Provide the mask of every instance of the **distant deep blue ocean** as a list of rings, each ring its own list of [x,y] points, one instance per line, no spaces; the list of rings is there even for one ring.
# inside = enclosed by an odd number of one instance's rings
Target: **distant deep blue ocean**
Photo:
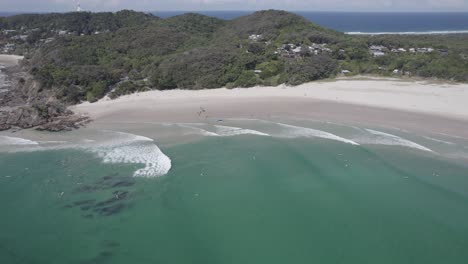
[[[369,13],[347,12],[294,12],[313,22],[325,27],[344,32],[357,32],[370,33],[389,32],[393,33],[400,32],[454,32],[466,31],[468,34],[468,13],[391,13],[377,12]],[[247,11],[208,11],[198,13],[224,19],[232,19],[252,13]],[[153,12],[153,14],[164,18],[185,13],[184,11],[176,11],[172,12]]]
[[[455,12],[436,13],[384,12],[327,12],[297,11],[296,13],[322,26],[344,32],[363,33],[395,33],[404,32],[427,33],[468,33],[468,13],[464,12],[454,13]],[[201,11],[197,13],[228,20],[253,13],[253,11]],[[186,13],[191,11],[165,11],[157,12],[150,12],[154,15],[165,18]],[[9,16],[18,14],[20,13],[4,12],[0,12],[0,16]]]

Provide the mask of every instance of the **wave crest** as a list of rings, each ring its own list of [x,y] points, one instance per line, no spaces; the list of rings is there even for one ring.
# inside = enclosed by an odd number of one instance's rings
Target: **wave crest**
[[[430,152],[434,152],[432,150],[415,142],[408,140],[392,134],[390,134],[383,132],[370,129],[364,129],[368,132],[374,136],[375,137],[368,142],[365,143],[384,145],[389,145],[402,146],[417,149],[424,151]]]
[[[349,144],[355,145],[359,145],[358,143],[353,141],[336,135],[328,132],[323,131],[310,128],[296,126],[280,123],[276,123],[285,129],[287,134],[283,134],[279,136],[292,138],[297,137],[313,137],[326,139],[343,142]]]
[[[104,142],[88,148],[89,151],[97,153],[100,158],[102,158],[104,163],[120,163],[143,164],[146,166],[145,167],[134,172],[134,177],[150,177],[161,176],[167,174],[171,168],[171,159],[162,152],[156,144],[154,144],[154,140],[146,137],[122,132],[106,131],[107,132],[118,134],[118,137],[108,142]]]
[[[221,136],[232,136],[249,134],[253,135],[264,136],[270,136],[270,135],[259,131],[248,129],[241,128],[237,127],[224,126],[220,125],[215,125],[216,131],[217,134]]]
[[[38,145],[39,143],[35,141],[30,140],[21,138],[6,136],[0,136],[0,146],[3,145],[15,146],[16,145]]]

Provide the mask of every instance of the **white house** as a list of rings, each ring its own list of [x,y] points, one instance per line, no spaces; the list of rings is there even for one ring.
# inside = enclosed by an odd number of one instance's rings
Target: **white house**
[[[302,51],[302,47],[299,46],[299,47],[294,48],[292,51],[295,53],[300,53]]]
[[[348,74],[350,74],[352,72],[348,70],[342,70],[341,73],[345,75]]]
[[[374,57],[378,57],[385,56],[385,53],[381,51],[371,51],[371,53],[372,53]]]
[[[252,34],[254,35],[250,35],[249,38],[249,40],[254,41],[258,41],[262,39],[262,35]]]

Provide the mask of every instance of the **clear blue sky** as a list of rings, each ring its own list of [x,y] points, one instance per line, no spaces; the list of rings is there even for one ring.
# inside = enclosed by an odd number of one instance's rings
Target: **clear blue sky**
[[[193,11],[208,10],[249,10],[272,9],[315,11],[384,11],[388,12],[395,11],[459,11],[468,12],[468,0],[80,0],[83,9],[91,11],[114,11],[122,9],[131,9],[145,11],[166,11],[189,10]],[[75,0],[0,0],[0,12],[19,11],[71,11],[75,9]]]

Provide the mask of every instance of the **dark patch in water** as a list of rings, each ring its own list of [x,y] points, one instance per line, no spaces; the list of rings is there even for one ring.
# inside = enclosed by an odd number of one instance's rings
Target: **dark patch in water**
[[[92,184],[90,184],[84,185],[79,187],[74,190],[74,193],[86,193],[95,192],[100,190],[104,190],[116,188],[128,187],[132,186],[136,184],[136,180],[132,177],[119,176],[118,173],[114,173],[103,177],[97,181]]]
[[[112,256],[112,252],[108,251],[104,251],[100,253],[99,256],[102,257],[111,257]]]
[[[104,207],[112,204],[118,201],[119,199],[115,197],[113,197],[111,198],[101,202],[97,203],[95,207],[97,208],[102,207]]]
[[[109,216],[114,215],[120,213],[124,210],[125,206],[123,203],[120,203],[112,205],[106,207],[96,208],[94,211],[99,213],[100,215],[105,216]]]
[[[102,251],[95,257],[91,259],[80,262],[83,264],[95,264],[108,262],[108,260],[112,257],[113,253],[109,251]]]
[[[81,186],[77,188],[72,192],[74,193],[87,193],[94,192],[100,189],[98,186],[84,185],[82,186]]]
[[[129,187],[134,185],[136,183],[132,181],[128,181],[124,180],[123,181],[119,181],[113,184],[112,187],[116,188],[125,187]]]
[[[85,211],[89,210],[94,207],[91,205],[88,205],[80,207],[80,210]]]
[[[119,187],[119,190],[112,191],[112,195],[109,199],[98,201],[95,199],[80,200],[72,203],[65,206],[65,208],[71,208],[78,207],[83,212],[87,212],[91,211],[96,213],[101,216],[111,216],[122,212],[126,208],[128,208],[128,204],[122,202],[130,197],[130,192],[126,190],[122,190],[121,188],[127,188],[136,184],[136,180],[132,177],[120,176],[117,172],[103,177],[91,184],[82,185],[74,190],[74,193],[90,193],[115,189]],[[94,217],[94,214],[85,213],[82,217],[89,218]]]
[[[115,248],[120,247],[120,243],[116,241],[103,241],[103,243],[102,243],[104,247],[111,248]]]
[[[118,190],[113,192],[114,196],[118,199],[126,199],[128,196],[129,192],[127,191]]]
[[[94,199],[90,199],[88,200],[83,200],[74,202],[73,205],[75,206],[88,205],[93,204],[97,201]]]

